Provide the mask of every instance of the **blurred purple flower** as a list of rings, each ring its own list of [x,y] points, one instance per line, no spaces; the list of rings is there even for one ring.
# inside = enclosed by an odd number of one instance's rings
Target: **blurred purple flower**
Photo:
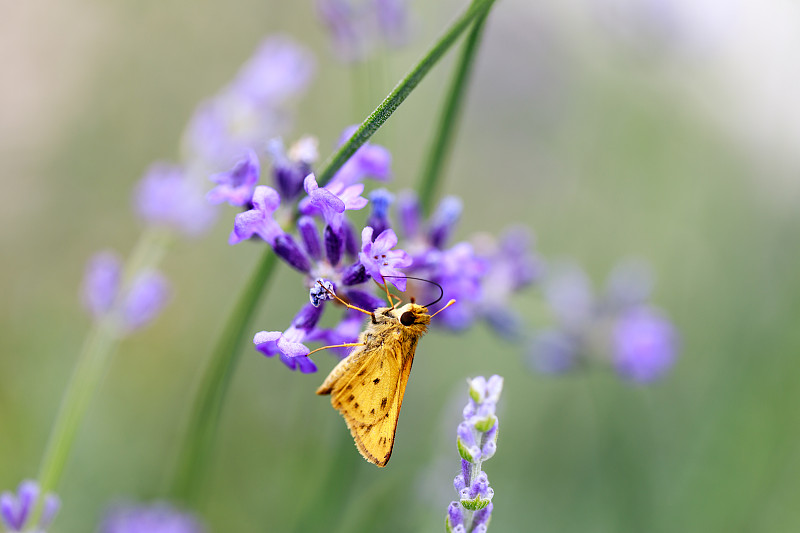
[[[408,32],[407,2],[403,0],[370,0],[358,2],[351,0],[317,0],[316,4],[318,16],[329,32],[334,50],[339,59],[345,62],[355,62],[364,60],[377,48],[381,41],[391,46],[398,47],[406,43]]]
[[[385,189],[381,188],[372,191],[369,195],[369,200],[371,208],[371,212],[368,217],[365,225],[373,228],[375,236],[379,235],[385,230],[390,228],[391,224],[389,218],[389,209],[394,200],[394,195]]]
[[[81,294],[84,305],[91,315],[96,319],[110,312],[120,288],[122,272],[122,263],[120,259],[114,252],[104,251],[96,254],[90,258],[85,271]]]
[[[369,178],[387,182],[391,177],[391,153],[384,147],[366,142],[355,152],[333,177],[331,183],[338,183],[345,187]],[[358,128],[356,124],[345,129],[342,133],[339,140],[339,147],[348,141]]]
[[[169,283],[166,278],[156,271],[147,271],[138,274],[132,282],[122,303],[122,318],[124,327],[130,332],[146,325],[156,318],[167,302],[171,292]]]
[[[228,89],[235,94],[253,102],[259,106],[276,107],[283,105],[288,99],[293,98],[302,93],[311,81],[315,68],[314,58],[308,50],[285,36],[274,36],[263,40],[251,58],[244,64]]]
[[[149,224],[167,227],[183,233],[188,236],[197,236],[209,229],[215,218],[215,210],[207,204],[200,184],[196,183],[187,175],[181,166],[157,163],[151,166],[137,186],[134,197],[134,208],[140,218]]]
[[[158,502],[148,505],[135,505],[131,504],[121,505],[111,509],[104,518],[99,528],[99,533],[204,533],[208,530],[199,519],[190,513],[179,511],[165,502]]]
[[[391,45],[397,47],[404,45],[408,39],[408,4],[407,0],[374,0],[375,8],[379,30],[384,39]]]
[[[617,371],[622,377],[638,383],[649,383],[662,377],[674,364],[677,347],[677,336],[672,324],[650,308],[640,308],[631,311],[619,318],[614,329],[614,364]]]
[[[58,497],[49,493],[44,496],[42,512],[37,524],[30,523],[33,511],[39,497],[40,491],[39,485],[35,481],[25,480],[18,487],[16,494],[6,490],[0,496],[0,519],[9,532],[38,531],[42,532],[49,527],[60,507],[60,501]]]
[[[244,155],[248,148],[260,153],[266,141],[281,134],[290,121],[290,101],[301,95],[309,84],[314,72],[314,60],[309,51],[285,37],[273,37],[265,40],[245,64],[231,83],[215,97],[201,104],[190,121],[184,134],[184,142],[187,159],[197,161],[214,170],[227,168]]]
[[[537,371],[547,374],[561,374],[570,370],[576,365],[579,354],[579,346],[575,338],[562,330],[553,329],[538,332],[531,342],[529,354],[531,364]]]
[[[563,264],[554,270],[545,286],[545,294],[558,324],[534,334],[531,342],[529,355],[532,366],[545,373],[562,373],[575,368],[581,363],[599,363],[606,366],[611,361],[617,373],[625,379],[640,383],[650,383],[664,376],[674,364],[678,349],[677,334],[672,324],[647,303],[653,286],[649,268],[640,261],[622,261],[611,273],[604,293],[595,296],[587,275],[575,264]]]
[[[210,179],[218,185],[206,194],[206,198],[210,203],[215,204],[226,202],[233,206],[244,206],[250,203],[252,198],[254,189],[260,177],[260,164],[257,156],[253,150],[248,149],[243,159],[237,162],[233,168],[229,171],[212,175]]]
[[[373,228],[368,226],[362,230],[362,250],[359,256],[360,261],[372,278],[379,283],[390,282],[401,291],[406,291],[406,280],[403,273],[398,268],[408,267],[413,262],[411,258],[404,250],[392,250],[397,244],[398,240],[393,230],[389,229],[384,231],[373,241]]]

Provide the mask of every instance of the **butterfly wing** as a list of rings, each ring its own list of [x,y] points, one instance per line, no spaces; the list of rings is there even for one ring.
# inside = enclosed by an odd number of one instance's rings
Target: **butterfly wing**
[[[317,393],[324,393],[325,385],[329,385],[332,405],[342,414],[361,454],[369,461],[381,467],[386,465],[391,455],[400,410],[414,355],[414,347],[405,354],[401,342],[385,340],[379,347],[366,346],[350,355],[354,359],[341,369],[335,369]]]

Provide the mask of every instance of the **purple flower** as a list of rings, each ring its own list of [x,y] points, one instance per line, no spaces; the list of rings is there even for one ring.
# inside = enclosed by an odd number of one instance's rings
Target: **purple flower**
[[[122,271],[122,262],[114,252],[104,251],[94,255],[87,264],[82,287],[82,299],[85,307],[92,315],[96,319],[108,313],[112,308],[120,287]]]
[[[592,320],[593,315],[597,306],[589,278],[579,266],[571,263],[564,263],[555,268],[544,286],[544,292],[547,302],[559,321],[569,329],[581,328]]]
[[[156,271],[147,271],[139,274],[132,282],[122,303],[122,318],[124,326],[129,332],[141,328],[156,318],[167,302],[171,292],[169,283],[166,278]]]
[[[199,183],[194,182],[180,166],[157,163],[150,167],[138,185],[134,197],[135,209],[140,218],[149,224],[168,227],[190,236],[196,236],[208,230],[215,219],[215,211],[207,203]]]
[[[565,331],[553,329],[539,332],[535,335],[531,343],[529,355],[531,365],[538,371],[547,374],[562,374],[574,368],[578,359],[580,346],[576,338]]]
[[[367,178],[371,178],[383,181],[389,180],[391,176],[391,153],[384,147],[366,142],[354,153],[335,175],[331,183],[337,183],[344,187],[360,182]],[[339,146],[343,145],[357,130],[358,126],[354,125],[345,129],[340,137]]]
[[[333,47],[337,55],[343,61],[348,62],[363,61],[377,48],[381,41],[391,46],[398,47],[406,43],[407,37],[407,9],[405,0],[370,0],[358,2],[351,0],[317,0],[316,4],[319,17],[330,33]]]
[[[407,0],[374,0],[378,26],[383,37],[389,44],[398,47],[405,44],[408,38],[408,4]]]
[[[304,185],[305,190],[309,196],[300,203],[300,211],[307,215],[321,213],[327,225],[337,232],[341,229],[344,219],[344,210],[359,210],[367,205],[368,200],[360,196],[364,189],[364,185],[359,183],[347,186],[342,183],[336,183],[332,182],[323,188],[319,188],[314,174],[310,174],[305,178]]]
[[[412,262],[411,258],[404,250],[392,250],[398,243],[397,237],[393,230],[389,229],[384,231],[373,241],[373,228],[368,226],[362,230],[362,250],[359,256],[360,261],[372,278],[379,283],[390,282],[399,290],[404,292],[406,288],[406,280],[402,272],[398,268],[410,266]]]
[[[249,204],[252,198],[254,188],[260,177],[260,164],[258,158],[253,150],[248,149],[244,158],[238,162],[230,171],[212,175],[210,179],[218,184],[207,194],[206,198],[210,203],[215,204],[226,202],[233,206],[243,206]]]
[[[99,533],[205,533],[207,530],[202,522],[195,516],[187,512],[182,512],[163,502],[157,502],[147,505],[136,505],[130,504],[120,505],[110,510],[104,518],[99,528]]]
[[[264,39],[251,58],[243,66],[228,90],[261,106],[276,107],[282,105],[287,99],[295,97],[303,92],[308,85],[314,73],[315,66],[313,57],[309,51],[283,35]]]
[[[234,224],[234,228],[229,237],[229,244],[233,245],[257,235],[267,242],[274,246],[277,237],[285,233],[281,227],[274,219],[274,214],[280,205],[280,197],[276,191],[270,187],[264,186],[257,186],[252,197],[253,209],[237,214]]]
[[[0,520],[10,532],[20,532],[28,530],[44,531],[52,522],[61,505],[58,497],[49,493],[44,497],[42,512],[37,525],[30,523],[31,516],[40,494],[40,489],[37,483],[29,479],[19,484],[16,495],[9,491],[4,491],[0,496]]]
[[[155,271],[140,272],[127,287],[121,287],[122,265],[120,259],[112,252],[101,252],[93,257],[88,264],[83,285],[83,302],[96,320],[115,312],[119,318],[121,328],[127,333],[140,328],[153,320],[165,305],[170,295],[169,283],[161,274]]]
[[[373,228],[375,235],[379,235],[385,230],[391,228],[391,223],[388,215],[389,209],[394,199],[394,195],[385,189],[376,189],[370,193],[369,197],[371,209],[371,212],[367,220],[365,225]]]
[[[276,186],[282,197],[287,201],[292,201],[303,191],[304,178],[312,172],[312,164],[318,159],[317,139],[306,135],[294,143],[287,154],[280,139],[274,139],[268,143],[267,150],[273,161],[272,171]]]
[[[278,354],[282,362],[292,370],[299,369],[303,373],[316,372],[316,365],[307,356],[311,350],[303,344],[304,339],[315,330],[316,325],[322,313],[322,307],[307,303],[295,317],[290,327],[282,333],[275,331],[261,331],[255,335],[254,340],[257,350],[261,352],[268,358]]]
[[[459,198],[453,196],[449,196],[442,199],[431,218],[429,230],[429,237],[430,241],[435,248],[442,249],[447,243],[460,217],[463,210],[463,204]]]
[[[652,287],[652,279],[649,268],[641,262],[624,261],[613,270],[604,293],[595,296],[587,276],[580,268],[571,264],[563,265],[553,273],[545,286],[545,295],[557,320],[557,326],[546,329],[534,336],[530,348],[530,361],[535,368],[546,373],[563,373],[583,363],[598,363],[606,366],[610,361],[620,376],[633,382],[650,383],[662,377],[673,366],[677,351],[677,334],[672,324],[647,303]]]
[[[340,59],[344,61],[355,61],[363,59],[366,49],[363,32],[359,27],[359,21],[356,15],[356,10],[349,0],[317,0],[316,5],[318,16],[330,32],[335,50]]]
[[[263,149],[265,141],[280,134],[290,122],[289,101],[303,93],[311,79],[314,68],[313,58],[309,52],[286,38],[276,37],[265,40],[252,57],[241,69],[232,83],[216,96],[200,105],[191,120],[184,135],[184,143],[188,158],[198,161],[214,170],[225,169],[242,156],[248,148],[258,152]]]
[[[640,308],[627,313],[618,320],[614,329],[614,364],[617,371],[622,377],[638,383],[650,383],[662,377],[674,364],[677,340],[673,325],[652,309]]]

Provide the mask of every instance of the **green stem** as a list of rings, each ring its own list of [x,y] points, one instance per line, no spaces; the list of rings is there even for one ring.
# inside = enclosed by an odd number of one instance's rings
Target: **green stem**
[[[250,329],[256,307],[264,292],[276,264],[276,255],[267,247],[256,269],[241,293],[233,311],[230,315],[219,340],[206,366],[189,420],[184,443],[181,449],[173,479],[172,494],[188,503],[196,502],[203,477],[207,470],[222,407],[235,368],[239,360],[246,332]]]
[[[463,105],[467,86],[474,63],[488,11],[484,11],[476,20],[467,38],[443,106],[433,143],[430,146],[424,169],[421,175],[418,190],[420,206],[424,214],[429,214],[440,182],[444,166],[452,150],[454,135]]]
[[[39,481],[42,495],[57,488],[76,437],[81,421],[118,345],[121,333],[122,320],[119,314],[120,299],[118,295],[110,313],[98,319],[88,333],[69,384],[66,390],[40,466]],[[143,233],[134,248],[126,264],[120,294],[124,294],[137,273],[156,267],[172,240],[169,234],[157,229],[149,229]]]
[[[488,13],[495,0],[475,0],[465,12],[451,24],[439,40],[372,113],[365,119],[357,130],[326,163],[324,169],[318,176],[318,183],[322,186],[328,183],[345,162],[379,129],[455,42],[460,35],[472,22]]]

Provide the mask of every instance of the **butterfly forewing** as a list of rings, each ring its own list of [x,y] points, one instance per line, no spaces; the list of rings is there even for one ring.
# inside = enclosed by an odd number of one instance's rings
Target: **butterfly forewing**
[[[341,380],[334,386],[331,399],[333,406],[341,412],[361,453],[371,462],[380,466],[385,466],[391,454],[400,409],[413,358],[413,353],[403,355],[399,343],[386,343],[381,351],[365,354],[357,371]]]

